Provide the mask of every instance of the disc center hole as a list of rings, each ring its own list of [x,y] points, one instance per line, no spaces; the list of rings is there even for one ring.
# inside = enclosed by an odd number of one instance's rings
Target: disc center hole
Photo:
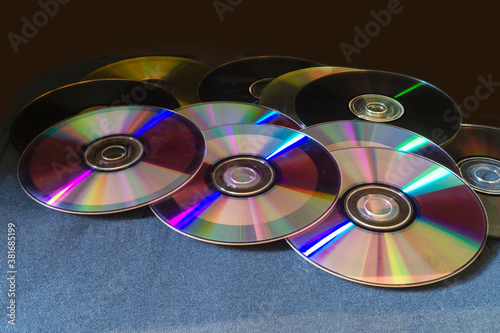
[[[500,182],[500,168],[499,168],[495,166],[489,166],[481,165],[476,167],[474,171],[473,170],[474,175],[479,181],[491,184]]]
[[[253,156],[232,156],[215,164],[211,174],[211,183],[217,190],[226,195],[240,197],[259,194],[273,187],[276,176],[276,172],[273,166],[267,161],[259,157]]]
[[[266,78],[255,81],[250,87],[249,90],[252,95],[253,96],[257,99],[260,99],[262,92],[269,82],[270,82],[275,79],[273,78]]]
[[[242,188],[252,186],[259,182],[260,182],[261,178],[260,171],[249,166],[233,166],[229,168],[224,172],[223,178],[226,184],[231,187],[238,188]]]
[[[89,144],[85,149],[83,153],[84,160],[90,168],[100,171],[118,171],[132,166],[141,160],[144,156],[145,152],[143,144],[139,139],[132,136],[124,135],[117,135],[115,136],[103,137]]]
[[[388,109],[386,105],[380,102],[370,102],[366,104],[365,108],[366,108],[368,112],[377,113],[379,113],[386,112]]]
[[[393,98],[387,96],[376,94],[365,94],[354,97],[350,102],[348,106],[351,112],[356,116],[363,119],[376,122],[387,122],[395,120],[399,118],[403,115],[404,111],[403,105]]]
[[[406,226],[407,224],[412,222],[413,214],[413,206],[409,199],[399,189],[373,184],[368,184],[350,190],[343,199],[345,212],[350,220],[362,227],[371,230],[384,231],[397,230]]]
[[[500,195],[500,160],[481,156],[469,157],[461,160],[457,163],[461,174],[465,181],[475,190],[484,193],[495,195]]]
[[[388,199],[381,197],[373,197],[373,195],[368,195],[361,198],[361,203],[364,209],[365,213],[373,217],[380,218],[387,217],[392,211],[392,206]]]
[[[107,161],[115,161],[119,160],[123,158],[127,155],[128,151],[128,148],[123,145],[111,145],[111,146],[104,148],[101,153],[102,158]]]

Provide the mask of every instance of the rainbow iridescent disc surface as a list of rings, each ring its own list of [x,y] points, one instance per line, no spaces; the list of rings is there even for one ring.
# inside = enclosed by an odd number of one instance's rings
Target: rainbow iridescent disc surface
[[[289,117],[275,110],[266,107],[248,103],[234,102],[210,102],[208,103],[202,103],[179,108],[175,111],[193,121],[200,129],[204,130],[212,127],[243,123],[266,124],[286,127],[291,129],[300,130],[302,127]]]
[[[240,245],[262,243],[284,238],[307,228],[327,214],[334,206],[340,186],[339,170],[336,162],[328,151],[315,140],[297,131],[277,126],[249,124],[239,124],[216,127],[203,131],[207,144],[207,152],[203,167],[189,184],[178,192],[151,206],[156,215],[166,224],[185,235],[204,241],[222,244]],[[268,165],[276,175],[275,179],[265,191],[245,196],[234,196],[218,189],[214,184],[217,167],[235,158],[241,158],[258,161],[263,165]],[[239,171],[249,170],[243,165],[237,165]]]
[[[18,169],[21,185],[30,196],[38,202],[50,208],[71,213],[93,214],[100,213],[110,213],[130,209],[148,204],[171,193],[191,178],[201,166],[205,150],[203,134],[192,122],[170,110],[151,107],[130,106],[132,107],[114,107],[88,112],[68,119],[50,128],[35,139],[27,148],[21,157]]]
[[[304,232],[288,238],[289,243],[304,258],[328,272],[345,279],[364,284],[385,287],[409,287],[433,283],[454,275],[464,269],[479,255],[485,243],[488,223],[482,204],[471,188],[458,176],[432,161],[414,154],[381,148],[352,148],[333,151],[332,154],[339,163],[342,177],[342,186],[336,207],[325,219]],[[346,193],[351,193],[360,186],[371,186],[375,184],[399,192],[407,200],[414,211],[412,217],[403,227],[389,231],[375,230],[362,226],[349,217],[345,210],[347,198]],[[376,210],[372,209],[373,214],[379,214]]]
[[[295,99],[301,88],[315,79],[331,74],[355,70],[357,69],[343,67],[329,66],[323,66],[321,67],[307,68],[291,72],[280,76],[272,81],[263,89],[259,104],[275,109],[286,114],[299,123],[301,122],[295,111],[294,103]]]
[[[479,125],[467,124],[462,124],[457,135],[449,145],[443,147],[451,156],[458,163],[472,157],[477,158],[485,158],[490,159],[500,165],[500,128]],[[490,225],[488,235],[493,237],[500,238],[500,194],[490,194],[475,190],[486,209]],[[500,170],[496,166],[496,173],[492,173],[495,178],[490,180],[490,184],[497,184],[498,188],[500,185]]]
[[[440,147],[423,136],[402,128],[387,124],[359,121],[337,121],[333,122],[328,122],[308,127],[301,131],[322,143],[330,151],[346,148],[364,147],[385,148],[389,148],[412,153],[426,157],[448,168],[457,174],[459,174],[458,168],[454,160]]]
[[[145,57],[133,58],[115,62],[100,68],[87,75],[84,80],[100,79],[105,78],[122,78],[147,82],[156,84],[169,92],[177,99],[181,106],[192,104],[198,102],[197,91],[198,85],[205,74],[212,70],[212,67],[201,62],[186,58],[167,56],[151,56]]]

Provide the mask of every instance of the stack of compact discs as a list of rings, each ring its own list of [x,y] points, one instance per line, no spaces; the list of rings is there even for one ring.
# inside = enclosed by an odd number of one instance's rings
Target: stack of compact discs
[[[213,67],[191,59],[167,56],[125,59],[97,69],[85,77],[83,81],[58,88],[35,99],[18,114],[11,127],[11,140],[18,150],[23,151],[19,165],[19,176],[22,186],[29,195],[39,203],[51,208],[69,213],[88,214],[111,213],[143,206],[162,199],[188,184],[202,166],[206,151],[204,129],[235,124],[272,125],[297,131],[303,128],[286,115],[264,106],[232,101],[196,104],[199,81]],[[280,72],[317,64],[311,61],[287,57],[278,59],[262,57],[274,65],[281,63]],[[276,162],[265,162],[273,173],[272,186],[279,182],[280,168],[274,166]],[[261,138],[268,130],[264,127],[258,127]],[[334,179],[338,180],[338,174],[333,174]],[[262,149],[269,148],[267,143]]]
[[[399,127],[380,123],[357,121],[335,121],[311,126],[302,131],[325,145],[338,162],[341,171],[342,185],[336,207],[324,220],[303,232],[288,238],[289,243],[299,254],[312,263],[330,273],[354,282],[385,287],[411,287],[440,281],[458,273],[470,264],[479,254],[484,246],[488,225],[482,204],[473,191],[459,176],[459,171],[453,159],[439,146],[422,136]],[[461,248],[459,256],[454,251],[446,252],[441,248]]]
[[[463,178],[476,192],[485,207],[490,222],[490,226],[488,235],[496,238],[500,237],[500,151],[499,147],[500,139],[500,129],[487,126],[467,124],[462,124],[456,138],[444,148],[456,161],[460,170],[460,174]]]
[[[104,214],[129,210],[148,205],[159,220],[174,231],[200,241],[225,245],[255,245],[284,239],[305,259],[329,273],[354,282],[381,287],[413,287],[441,281],[461,272],[479,256],[488,236],[500,237],[500,154],[496,146],[500,140],[500,129],[461,124],[462,116],[457,104],[441,90],[422,80],[396,73],[321,65],[314,61],[285,56],[267,56],[236,59],[215,67],[191,59],[167,56],[155,56],[121,60],[95,70],[79,82],[55,89],[33,100],[18,114],[11,127],[11,141],[22,153],[18,167],[19,180],[26,193],[38,203],[49,208],[73,214]]]

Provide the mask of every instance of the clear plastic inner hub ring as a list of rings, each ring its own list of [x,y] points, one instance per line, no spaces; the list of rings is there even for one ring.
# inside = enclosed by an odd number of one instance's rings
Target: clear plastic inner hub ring
[[[398,189],[383,185],[375,184],[369,184],[360,186],[347,191],[343,196],[344,210],[350,220],[359,226],[369,230],[382,231],[391,231],[398,230],[403,228],[413,221],[414,215],[414,209],[410,198]]]
[[[463,179],[474,189],[479,192],[496,195],[500,195],[500,161],[489,157],[469,157],[471,158],[466,158],[458,162],[458,166]]]
[[[126,135],[117,135],[115,136],[103,137],[89,144],[86,148],[83,155],[85,163],[92,169],[99,171],[116,171],[133,166],[143,158],[145,151],[143,144],[138,138]]]
[[[253,196],[265,192],[273,186],[276,178],[276,172],[273,166],[267,161],[259,157],[249,156],[235,156],[216,163],[211,173],[212,183],[221,193],[231,196],[241,197],[246,196]]]
[[[401,117],[404,113],[404,109],[403,105],[393,98],[387,96],[376,94],[365,94],[354,97],[349,103],[349,110],[356,116],[363,119],[376,122],[387,122],[395,120]]]

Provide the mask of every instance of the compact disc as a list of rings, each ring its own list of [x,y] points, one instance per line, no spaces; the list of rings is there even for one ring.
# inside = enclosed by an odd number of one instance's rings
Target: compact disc
[[[284,113],[301,124],[301,122],[295,111],[294,101],[301,88],[310,82],[321,77],[332,74],[337,73],[356,70],[351,68],[328,66],[322,66],[320,67],[306,68],[287,73],[280,76],[266,85],[262,92],[259,102],[260,105],[264,105]]]
[[[402,128],[386,124],[360,121],[337,121],[323,123],[305,128],[302,132],[314,138],[324,145],[327,149],[331,151],[339,149],[359,147],[390,148],[405,152],[409,152],[426,157],[448,168],[457,174],[459,174],[458,168],[454,160],[441,148],[429,140],[422,136]]]
[[[500,151],[499,147],[500,143],[500,128],[478,125],[466,124],[462,124],[460,129],[453,141],[444,148],[457,163],[463,178],[476,192],[485,207],[490,225],[488,235],[494,237],[500,237]]]
[[[410,287],[433,283],[451,277],[464,269],[478,256],[485,244],[488,225],[486,216],[481,202],[474,192],[460,177],[429,159],[410,153],[383,148],[350,148],[332,151],[332,155],[338,162],[341,170],[342,186],[337,205],[327,217],[304,232],[288,238],[289,243],[305,259],[330,273],[354,282],[383,287]]]
[[[269,125],[245,124],[238,124],[211,128],[203,131],[206,140],[207,150],[202,168],[190,183],[178,192],[152,205],[153,211],[166,225],[183,234],[200,240],[214,243],[240,245],[263,243],[283,238],[305,229],[326,215],[334,206],[340,186],[339,170],[336,162],[328,151],[319,143],[306,135],[291,129]]]
[[[59,122],[77,114],[108,106],[131,105],[147,105],[170,109],[174,109],[180,106],[176,99],[169,93],[158,87],[148,83],[122,79],[105,79],[81,82],[67,85],[43,94],[25,106],[14,119],[10,130],[11,140],[16,149],[23,151],[29,143],[45,130]]]
[[[122,78],[148,82],[159,86],[171,93],[179,102],[181,106],[197,103],[197,87],[202,77],[212,69],[212,67],[204,63],[187,58],[168,56],[149,56],[123,60],[109,64],[96,70],[85,77],[84,80],[106,78]]]
[[[31,197],[41,204],[60,211],[85,214],[110,213],[126,210],[148,204],[171,193],[193,177],[202,164],[205,148],[203,134],[193,123],[184,117],[166,109],[136,106],[126,107],[121,106],[97,110],[75,116],[57,124],[38,136],[26,149],[21,157],[18,168],[19,178],[22,186]]]
[[[218,126],[243,123],[266,124],[286,127],[291,129],[300,130],[302,127],[289,117],[275,110],[266,107],[248,103],[236,102],[208,102],[206,103],[201,103],[179,108],[175,111],[189,119],[198,126],[202,130]]]
[[[299,91],[295,100],[295,110],[300,120],[308,126],[328,121],[345,120],[363,120],[377,122],[389,122],[393,125],[410,130],[423,136],[439,145],[443,144],[451,140],[458,130],[461,119],[461,113],[457,104],[441,90],[421,80],[400,74],[371,70],[360,70],[333,74],[322,77],[307,84]]]
[[[300,69],[311,67],[320,66],[321,64],[308,60],[298,58],[283,56],[260,56],[240,59],[223,64],[215,68],[207,74],[201,81],[198,88],[198,94],[200,101],[204,102],[217,101],[233,101],[253,103],[257,103],[265,86],[274,79],[286,73]]]

